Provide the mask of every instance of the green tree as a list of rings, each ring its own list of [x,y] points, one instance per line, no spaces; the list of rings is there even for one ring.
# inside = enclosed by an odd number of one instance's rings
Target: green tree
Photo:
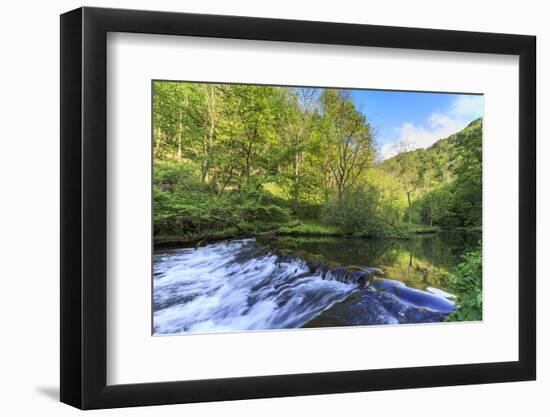
[[[349,90],[325,89],[321,95],[322,117],[321,121],[324,138],[324,147],[325,165],[328,169],[329,178],[328,182],[334,184],[337,192],[337,198],[341,199],[344,193],[356,186],[360,177],[373,162],[375,153],[374,148],[374,140],[371,128],[364,115],[357,110],[354,104]]]

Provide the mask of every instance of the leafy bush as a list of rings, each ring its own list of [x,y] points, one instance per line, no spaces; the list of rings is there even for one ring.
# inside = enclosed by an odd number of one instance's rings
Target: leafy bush
[[[331,225],[336,227],[344,233],[351,235],[357,234],[377,236],[386,232],[388,228],[387,223],[383,220],[382,215],[384,208],[377,190],[373,187],[364,188],[358,187],[342,194],[339,198],[335,198],[326,205],[323,211],[323,217],[325,221]]]
[[[477,321],[482,319],[482,254],[480,248],[479,250],[468,252],[464,255],[464,262],[460,263],[456,271],[448,277],[447,282],[449,289],[458,294],[458,304],[456,309],[447,318],[448,321]]]
[[[154,235],[170,235],[197,236],[203,234],[211,234],[224,230],[233,232],[240,231],[249,231],[265,229],[268,225],[262,225],[262,223],[284,222],[288,221],[290,214],[289,208],[284,206],[284,202],[261,189],[255,189],[251,191],[243,191],[231,190],[220,193],[213,192],[209,186],[201,182],[196,169],[190,164],[185,165],[177,164],[163,163],[154,165],[153,191],[154,197]]]
[[[200,191],[205,189],[205,187],[200,181],[198,174],[198,166],[195,164],[190,162],[185,164],[181,164],[164,162],[165,163],[155,163],[153,171],[153,182],[155,187],[159,190],[168,192],[181,191]]]

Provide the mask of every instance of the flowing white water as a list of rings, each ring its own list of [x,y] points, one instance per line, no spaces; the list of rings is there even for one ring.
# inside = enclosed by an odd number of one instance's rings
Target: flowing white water
[[[327,280],[310,273],[304,262],[295,259],[278,257],[251,239],[216,243],[195,249],[191,248],[172,250],[154,256],[154,334],[197,333],[267,329],[298,328],[335,303],[344,299],[357,288],[357,284],[348,284],[334,280]]]

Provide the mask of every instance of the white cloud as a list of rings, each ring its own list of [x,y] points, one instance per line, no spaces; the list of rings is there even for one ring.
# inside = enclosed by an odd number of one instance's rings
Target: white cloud
[[[411,150],[428,147],[437,141],[447,137],[461,130],[469,124],[474,119],[482,115],[483,109],[483,98],[480,96],[469,96],[461,95],[451,105],[449,110],[443,113],[439,112],[435,112],[431,114],[425,123],[416,125],[409,122],[405,122],[399,127],[394,128],[397,136],[396,140],[383,146],[380,151],[381,158],[386,159],[392,157],[404,148]]]
[[[476,95],[460,95],[453,103],[450,112],[451,115],[456,118],[460,118],[475,119],[483,114],[483,97]]]

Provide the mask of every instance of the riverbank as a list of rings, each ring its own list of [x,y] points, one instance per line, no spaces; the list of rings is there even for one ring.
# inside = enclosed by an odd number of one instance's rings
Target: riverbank
[[[277,236],[314,237],[346,237],[346,235],[334,227],[311,221],[298,220],[281,225],[275,223],[257,223],[239,227],[230,227],[217,231],[209,231],[203,234],[199,234],[179,236],[175,235],[155,236],[154,241],[155,247],[166,247],[197,244],[198,247],[207,242],[214,242],[222,240],[272,235]],[[363,234],[356,234],[354,237],[366,238],[383,237]]]
[[[282,225],[275,223],[258,223],[242,227],[230,227],[217,231],[209,231],[203,234],[183,235],[160,235],[154,237],[154,248],[194,245],[200,246],[208,242],[215,242],[223,240],[252,237],[265,236],[318,237],[328,237],[374,239],[409,239],[419,235],[432,234],[442,231],[439,227],[435,227],[420,225],[412,225],[404,224],[395,229],[395,233],[375,235],[358,233],[354,234],[346,234],[332,226],[312,221],[296,220]],[[444,231],[481,232],[481,227],[473,228],[460,228]]]

